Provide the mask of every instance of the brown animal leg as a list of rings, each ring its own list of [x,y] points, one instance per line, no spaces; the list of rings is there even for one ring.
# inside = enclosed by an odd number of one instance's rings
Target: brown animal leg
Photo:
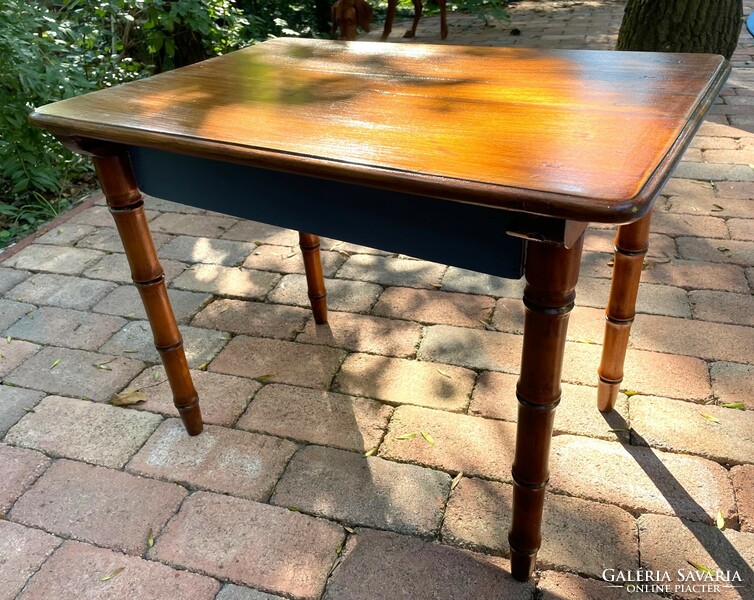
[[[182,340],[166,290],[163,270],[159,262],[145,216],[142,197],[136,185],[128,156],[124,151],[116,149],[111,152],[98,152],[93,159],[99,180],[122,241],[131,270],[133,280],[141,296],[153,333],[155,344],[161,356],[173,394],[174,402],[189,435],[197,435],[202,432],[203,427],[197,392],[194,387],[185,356]]]
[[[323,275],[320,253],[320,241],[317,235],[299,232],[300,246],[303,256],[307,282],[308,294],[316,324],[323,324],[327,323],[327,309],[326,290]]]
[[[446,0],[438,0],[437,3],[440,9],[441,15],[441,39],[446,39],[449,33],[447,21]]]
[[[614,265],[608,303],[606,310],[606,322],[604,340],[598,380],[598,409],[603,412],[610,412],[614,407],[623,377],[623,371],[630,331],[635,315],[635,308],[642,268],[648,246],[651,212],[641,219],[628,225],[619,226],[615,241]]]
[[[403,37],[406,38],[411,38],[415,37],[416,32],[418,25],[420,19],[422,14],[422,0],[413,0],[415,12],[411,29],[406,32]]]
[[[392,26],[394,19],[396,11],[397,5],[398,0],[388,0],[388,5],[386,18],[381,40],[384,41],[387,39],[392,30]]]
[[[541,543],[541,526],[545,489],[549,476],[549,456],[555,411],[561,396],[561,375],[568,320],[574,303],[583,239],[583,234],[571,249],[529,241],[525,268],[526,286],[524,291],[525,317],[521,372],[516,392],[519,403],[515,455],[512,469],[513,489],[512,518],[508,537],[511,551],[511,570],[514,578],[524,581],[530,577],[535,567],[536,555]]]

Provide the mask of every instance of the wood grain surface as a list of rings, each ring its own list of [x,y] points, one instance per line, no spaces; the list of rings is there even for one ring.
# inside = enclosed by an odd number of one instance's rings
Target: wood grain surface
[[[30,120],[56,134],[138,145],[450,199],[586,221],[631,222],[644,214],[723,84],[730,67],[722,57],[710,55],[493,48],[278,39],[191,66],[39,108]]]

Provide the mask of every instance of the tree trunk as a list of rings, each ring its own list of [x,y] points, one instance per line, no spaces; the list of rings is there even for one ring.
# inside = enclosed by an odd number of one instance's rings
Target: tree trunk
[[[736,47],[741,29],[743,10],[742,0],[628,0],[618,39],[616,49],[664,52],[692,52],[721,54],[730,59]]]

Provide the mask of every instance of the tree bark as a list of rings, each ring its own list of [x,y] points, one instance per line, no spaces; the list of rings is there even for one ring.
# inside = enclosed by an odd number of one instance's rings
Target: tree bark
[[[616,49],[663,52],[692,52],[721,54],[730,59],[737,45],[743,17],[743,0],[628,0],[618,39]]]

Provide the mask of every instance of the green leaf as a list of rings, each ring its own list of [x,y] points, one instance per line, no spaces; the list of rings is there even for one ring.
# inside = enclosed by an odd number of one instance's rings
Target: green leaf
[[[416,432],[412,432],[410,433],[403,434],[401,435],[396,437],[395,439],[400,440],[407,440],[411,439],[416,438],[418,434]]]
[[[642,393],[634,390],[626,389],[622,391],[627,397],[631,397],[635,395],[639,395]]]
[[[708,567],[699,564],[694,562],[687,559],[687,561],[686,562],[699,571],[709,575],[714,576],[714,574],[712,570]]]
[[[49,368],[51,370],[55,368],[61,361],[60,357],[59,359],[55,359]]]
[[[718,529],[720,530],[724,530],[725,528],[725,520],[723,516],[722,511],[718,511],[716,518],[716,524]]]
[[[746,407],[744,403],[740,402],[735,402],[733,403],[725,403],[721,405],[724,408],[743,410],[745,411]]]
[[[431,437],[429,433],[422,431],[421,432],[422,437],[431,445],[435,445],[435,440]]]
[[[288,505],[290,506],[287,506],[287,509],[292,512],[299,512],[298,508],[292,505]]]
[[[719,419],[711,415],[703,413],[700,413],[701,416],[709,421],[713,423],[719,424],[720,423]]]
[[[363,453],[365,457],[369,457],[373,456],[377,453],[378,447],[376,446]]]
[[[119,567],[112,571],[107,574],[100,577],[100,581],[104,582],[112,579],[122,572],[125,568],[126,567]]]
[[[154,535],[153,530],[151,527],[148,532],[147,543],[149,548],[152,548],[154,545]]]
[[[6,342],[9,344],[10,344],[12,340],[12,336],[8,335],[6,338]]]
[[[451,375],[441,369],[438,368],[437,371],[439,374],[447,378],[452,379]]]
[[[273,377],[275,375],[273,374],[266,374],[258,376],[252,378],[254,379],[261,382],[265,381]]]

